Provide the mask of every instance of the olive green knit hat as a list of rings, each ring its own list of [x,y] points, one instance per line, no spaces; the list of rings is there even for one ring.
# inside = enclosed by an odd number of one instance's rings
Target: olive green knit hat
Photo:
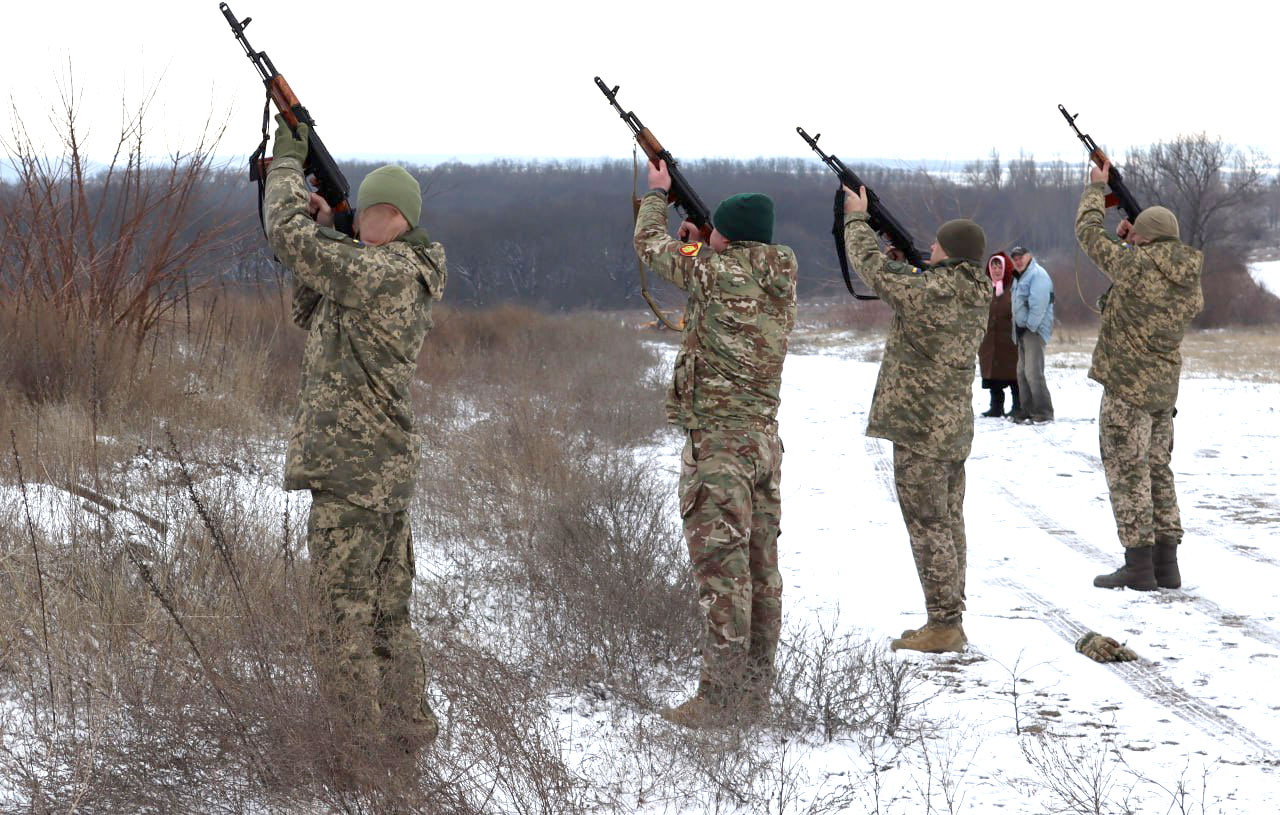
[[[717,207],[712,220],[715,229],[730,241],[752,241],[764,243],[772,243],[772,234],[774,223],[774,204],[769,196],[758,193],[742,193],[727,198]]]
[[[405,218],[411,228],[416,228],[420,219],[422,203],[420,186],[417,180],[403,168],[397,165],[385,165],[370,172],[361,183],[358,189],[357,204],[359,208],[368,208],[374,205],[383,203],[395,206]]]
[[[971,260],[980,263],[985,254],[985,233],[979,225],[972,220],[963,218],[950,220],[941,225],[936,234],[937,241],[950,258]]]
[[[1180,239],[1179,225],[1176,217],[1172,211],[1162,206],[1151,206],[1142,210],[1132,224],[1134,228],[1141,236],[1151,240],[1166,238]]]

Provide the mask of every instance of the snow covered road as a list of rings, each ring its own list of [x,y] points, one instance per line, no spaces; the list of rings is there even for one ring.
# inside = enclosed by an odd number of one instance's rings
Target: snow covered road
[[[1028,427],[979,417],[967,470],[968,608],[965,625],[973,651],[961,658],[909,656],[938,663],[937,681],[949,691],[931,702],[930,715],[967,721],[966,736],[981,743],[974,762],[991,786],[974,800],[1016,808],[1012,775],[1027,771],[1012,732],[1026,727],[1113,744],[1132,768],[1172,782],[1189,766],[1208,769],[1208,800],[1223,799],[1223,812],[1276,812],[1280,804],[1280,442],[1276,432],[1280,385],[1183,378],[1173,462],[1186,534],[1182,550],[1184,589],[1149,593],[1093,589],[1092,577],[1122,563],[1098,453],[1096,416],[1102,390],[1078,367],[1055,367],[1050,346],[1048,377],[1058,418],[1054,424]],[[786,582],[784,604],[788,625],[835,616],[873,636],[887,638],[923,622],[923,602],[893,490],[890,444],[863,436],[878,364],[864,360],[866,346],[790,355],[785,367],[781,431],[786,446],[781,561]],[[1089,628],[1128,642],[1143,659],[1137,663],[1102,667],[1073,652],[1073,640]],[[975,414],[985,409],[986,392],[975,387]]]

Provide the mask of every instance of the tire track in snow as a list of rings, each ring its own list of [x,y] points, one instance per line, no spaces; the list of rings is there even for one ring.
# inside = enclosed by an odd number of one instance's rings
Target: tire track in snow
[[[1254,548],[1241,546],[1233,542],[1217,536],[1213,532],[1200,528],[1189,528],[1185,530],[1200,538],[1214,542],[1225,549],[1265,565],[1280,568],[1280,561],[1273,558]],[[1101,458],[1097,456],[1070,447],[1067,442],[1056,438],[1048,432],[1047,428],[1033,425],[1032,430],[1042,439],[1060,451],[1082,460],[1103,477],[1105,482],[1105,474]]]
[[[1147,662],[1111,663],[1107,666],[1138,692],[1156,704],[1169,709],[1195,727],[1216,739],[1227,733],[1249,748],[1263,752],[1274,761],[1280,754],[1275,747],[1207,702],[1190,694]],[[1089,628],[1069,617],[1065,611],[1019,583],[999,575],[991,581],[1013,591],[1038,612],[1042,621],[1072,646]],[[1020,498],[1006,488],[1001,488],[1010,503],[1029,516],[1039,529],[1091,559],[1110,560],[1106,553],[1063,528],[1037,507]],[[1280,648],[1280,634],[1266,627],[1249,622],[1238,615],[1230,615],[1207,599],[1183,595],[1200,611],[1212,617],[1219,623]],[[889,499],[897,503],[891,463],[882,440],[867,437],[864,448],[872,462],[877,479],[885,489]]]
[[[1103,667],[1109,669],[1142,695],[1169,709],[1175,714],[1196,728],[1218,740],[1227,735],[1249,748],[1265,753],[1270,761],[1280,760],[1280,752],[1269,742],[1208,703],[1190,694],[1158,671],[1154,665],[1140,659],[1138,661],[1123,663],[1106,663]],[[1069,616],[1063,609],[1015,581],[1004,577],[995,577],[992,582],[1016,593],[1022,601],[1037,612],[1042,622],[1063,639],[1074,646],[1075,641],[1089,629]]]
[[[1212,619],[1219,624],[1280,650],[1280,632],[1223,608],[1207,598],[1178,590],[1162,590],[1159,596],[1176,598]],[[1001,486],[1000,491],[1007,502],[1018,509],[1046,534],[1080,554],[1105,566],[1113,565],[1114,557],[1076,535],[1073,531],[1064,528],[1037,506],[1020,497],[1007,487]]]

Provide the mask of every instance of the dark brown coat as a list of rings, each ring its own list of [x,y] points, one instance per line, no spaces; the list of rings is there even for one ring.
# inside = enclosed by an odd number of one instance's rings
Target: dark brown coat
[[[979,349],[979,357],[981,377],[985,380],[1012,382],[1017,380],[1017,348],[1013,341],[1011,289],[1007,286],[1002,295],[993,299],[990,306],[986,333]]]

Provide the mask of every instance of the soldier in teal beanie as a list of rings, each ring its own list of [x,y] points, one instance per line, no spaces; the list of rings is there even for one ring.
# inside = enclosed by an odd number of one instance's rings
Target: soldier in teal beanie
[[[717,208],[712,219],[715,229],[730,241],[747,241],[771,244],[774,221],[774,203],[767,195],[756,193],[741,193],[725,199]]]

